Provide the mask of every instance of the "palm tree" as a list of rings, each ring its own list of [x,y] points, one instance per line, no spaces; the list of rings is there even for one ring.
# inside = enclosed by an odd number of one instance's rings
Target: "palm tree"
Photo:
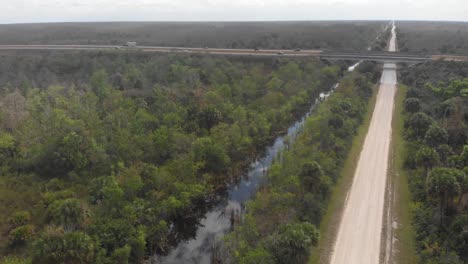
[[[433,197],[438,198],[438,204],[440,216],[440,222],[442,226],[442,219],[450,203],[456,195],[460,190],[460,186],[457,180],[457,170],[450,168],[440,168],[436,168],[431,172],[426,180],[426,187],[427,193],[430,197],[429,198]]]

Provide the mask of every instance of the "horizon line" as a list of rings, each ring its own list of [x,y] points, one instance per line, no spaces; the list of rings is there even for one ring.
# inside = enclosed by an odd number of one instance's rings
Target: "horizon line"
[[[457,23],[468,23],[468,21],[456,20],[442,20],[414,19],[320,19],[314,20],[310,19],[308,20],[296,19],[298,20],[290,19],[286,19],[284,20],[119,20],[97,21],[89,20],[91,21],[56,21],[28,22],[20,22],[4,23],[0,23],[0,26],[7,25],[21,25],[44,24],[53,24],[90,23],[263,23],[300,22],[379,22],[384,21],[407,22],[434,22]]]

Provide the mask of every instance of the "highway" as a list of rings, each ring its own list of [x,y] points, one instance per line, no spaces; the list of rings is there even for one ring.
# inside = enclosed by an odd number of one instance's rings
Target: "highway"
[[[214,48],[204,48],[182,47],[143,46],[139,46],[131,47],[112,45],[0,45],[0,50],[78,50],[130,50],[148,52],[175,53],[186,53],[207,54],[230,55],[244,55],[267,56],[316,56],[323,52],[320,50],[302,50],[298,51],[292,50],[275,50],[263,49],[259,50],[249,49],[236,49]]]
[[[385,63],[375,107],[367,135],[359,158],[352,185],[347,195],[346,202],[332,254],[331,264],[380,264],[382,233],[389,154],[391,135],[391,127],[397,80],[396,73],[396,65],[392,63]],[[396,50],[396,38],[395,27],[393,27],[389,48],[390,52]]]
[[[48,51],[52,50],[65,51],[71,51],[75,50],[80,51],[111,51],[134,51],[168,53],[197,54],[203,54],[235,56],[275,57],[315,57],[328,60],[347,60],[364,61],[391,62],[396,63],[400,62],[419,63],[431,60],[436,60],[443,59],[447,60],[468,61],[468,57],[444,55],[429,55],[425,56],[416,54],[413,54],[374,52],[369,51],[365,52],[348,52],[334,51],[312,50],[283,50],[261,49],[257,50],[249,49],[204,48],[178,47],[142,46],[129,47],[113,45],[0,45],[0,51],[39,51],[43,50]]]

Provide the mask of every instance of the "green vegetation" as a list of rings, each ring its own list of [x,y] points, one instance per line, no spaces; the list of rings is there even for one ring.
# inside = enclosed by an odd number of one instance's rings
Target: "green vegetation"
[[[397,38],[399,50],[403,52],[442,54],[453,54],[468,55],[468,23],[464,22],[454,22],[406,21],[399,21],[396,23],[398,34],[398,38]]]
[[[320,234],[316,227],[320,225],[329,200],[332,188],[340,178],[343,166],[349,154],[353,139],[367,112],[369,99],[372,97],[373,73],[365,74],[356,72],[342,79],[339,87],[329,99],[319,106],[307,121],[303,132],[293,144],[290,149],[284,152],[282,161],[275,163],[268,174],[268,184],[258,192],[255,198],[247,204],[246,214],[241,223],[234,227],[234,231],[225,238],[223,252],[229,263],[305,263],[308,259],[314,246],[321,240]]]
[[[412,196],[411,211],[412,221],[416,237],[416,249],[421,263],[468,263],[468,204],[466,199],[468,178],[468,147],[467,143],[468,133],[468,79],[456,78],[447,82],[430,83],[409,88],[406,97],[403,116],[404,124],[404,149],[400,153],[404,154],[404,168],[403,177],[407,178]],[[403,202],[407,199],[404,195]]]
[[[0,44],[97,44],[122,45],[128,41],[136,41],[138,45],[173,46],[225,48],[298,49],[335,49],[352,51],[364,50],[377,35],[382,32],[388,21],[291,21],[289,22],[121,22],[99,23],[60,23],[0,25]]]
[[[404,119],[402,115],[408,102],[415,102],[415,98],[405,100],[407,93],[407,87],[403,85],[399,85],[395,99],[395,107],[393,116],[392,127],[393,131],[392,136],[391,161],[389,169],[390,179],[393,188],[394,198],[392,204],[392,210],[393,216],[397,223],[395,234],[396,240],[394,245],[396,254],[395,259],[395,263],[417,263],[416,246],[415,236],[413,227],[411,223],[411,212],[410,208],[411,200],[411,195],[408,184],[408,173],[405,169],[404,164],[404,160],[406,156],[405,150],[404,131]],[[406,111],[410,110],[406,107]]]
[[[0,218],[0,232],[5,235],[0,241],[2,255],[8,255],[3,263],[141,263],[149,255],[166,253],[177,243],[193,236],[200,220],[214,196],[241,173],[247,164],[258,156],[272,139],[309,108],[311,101],[337,81],[342,69],[337,66],[326,66],[315,60],[285,60],[267,59],[244,61],[222,58],[137,54],[108,53],[72,54],[46,53],[32,57],[42,61],[9,72],[8,78],[22,80],[20,84],[4,83],[0,104],[0,211],[4,217]],[[317,128],[302,140],[322,141],[322,145],[314,143],[315,149],[324,149],[323,157],[314,159],[320,163],[301,164],[302,172],[291,178],[291,187],[297,188],[299,182],[308,183],[302,191],[304,201],[313,205],[327,196],[329,185],[336,179],[336,161],[345,157],[349,141],[361,119],[366,100],[370,93],[367,77],[357,75],[347,79],[333,99],[319,110],[317,117],[310,120],[308,126]],[[318,240],[318,232],[309,222],[317,224],[320,218],[314,211],[302,210],[301,223],[285,224],[277,233],[272,247],[283,248],[282,255],[299,260],[306,258],[311,247]],[[278,202],[270,205],[281,209],[289,194],[274,194]],[[278,166],[270,175],[275,184],[281,181],[281,170]],[[334,129],[332,133],[315,130],[322,124]],[[295,147],[293,151],[307,155],[311,149]],[[265,252],[260,251],[251,253],[256,256]],[[286,159],[292,159],[292,153]]]

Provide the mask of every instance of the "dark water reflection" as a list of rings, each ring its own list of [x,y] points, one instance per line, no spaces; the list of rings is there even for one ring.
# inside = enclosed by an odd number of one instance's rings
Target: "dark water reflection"
[[[168,256],[153,256],[151,263],[172,264],[188,263],[205,264],[210,263],[214,245],[218,239],[231,230],[232,222],[235,215],[239,215],[242,211],[243,204],[252,198],[255,193],[265,180],[267,172],[274,160],[281,157],[281,151],[287,146],[286,141],[291,142],[295,141],[298,134],[303,128],[305,121],[309,116],[316,105],[321,101],[327,98],[332,91],[337,88],[338,83],[327,93],[322,93],[319,98],[315,100],[310,109],[304,116],[289,128],[286,135],[278,137],[271,146],[266,149],[264,157],[250,164],[250,166],[245,176],[241,177],[240,181],[229,186],[226,197],[210,208],[199,223],[190,221],[183,226],[188,228],[186,229],[182,239],[177,239],[180,243],[172,250]]]

